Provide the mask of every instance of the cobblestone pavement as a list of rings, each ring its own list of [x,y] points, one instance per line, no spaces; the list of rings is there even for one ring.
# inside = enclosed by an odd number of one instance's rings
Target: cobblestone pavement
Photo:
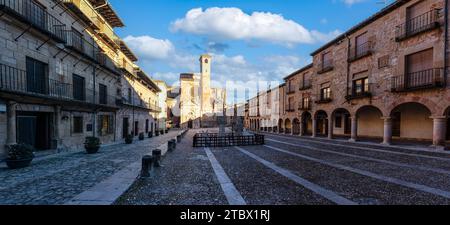
[[[30,167],[22,169],[14,170],[8,169],[4,163],[0,164],[0,205],[9,204],[44,205],[63,204],[82,192],[92,187],[98,183],[106,179],[130,164],[140,160],[143,155],[150,153],[153,148],[155,148],[173,138],[177,135],[179,131],[172,131],[167,134],[142,141],[136,141],[131,145],[120,144],[102,148],[99,153],[92,155],[86,154],[84,150],[76,152],[57,154],[35,159]]]
[[[411,205],[450,204],[450,154],[439,152],[427,152],[410,149],[328,140],[304,138],[266,134],[266,144],[262,146],[255,146],[220,148],[210,148],[213,154],[236,189],[246,203],[251,205],[266,204],[292,205],[299,204],[361,204],[366,205],[389,204]],[[192,130],[177,151],[168,155],[164,162],[165,167],[154,172],[151,179],[137,181],[133,186],[116,204],[221,204],[227,204],[226,192],[221,187],[203,148],[191,148]]]

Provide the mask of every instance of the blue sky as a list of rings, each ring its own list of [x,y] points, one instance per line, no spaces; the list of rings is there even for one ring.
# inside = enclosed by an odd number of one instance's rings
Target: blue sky
[[[307,64],[311,61],[310,53],[337,35],[383,8],[382,0],[128,0],[109,0],[127,26],[116,29],[116,33],[126,41],[129,46],[138,56],[140,60],[138,64],[152,77],[165,80],[170,85],[176,84],[181,72],[199,72],[198,56],[203,53],[209,53],[213,55],[212,79],[222,84],[229,80],[245,83],[257,80],[268,81],[281,81],[283,77]]]

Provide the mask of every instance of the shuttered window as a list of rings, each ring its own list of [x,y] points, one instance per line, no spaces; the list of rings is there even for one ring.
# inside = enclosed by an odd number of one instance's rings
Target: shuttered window
[[[85,78],[74,74],[73,77],[73,97],[75,100],[84,101],[85,99]]]
[[[364,34],[357,36],[355,41],[356,47],[356,56],[358,56],[362,55],[368,50],[368,46],[366,46],[369,40],[368,41],[368,37],[367,33],[364,33]]]
[[[423,51],[409,55],[406,58],[406,64],[407,74],[410,74],[419,72],[432,69],[433,67],[433,49],[429,49],[424,51]]]

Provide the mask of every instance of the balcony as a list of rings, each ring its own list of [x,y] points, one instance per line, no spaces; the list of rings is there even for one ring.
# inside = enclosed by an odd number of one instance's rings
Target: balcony
[[[95,61],[99,63],[99,65],[103,67],[103,68],[116,75],[120,76],[121,74],[113,60],[107,55],[106,54],[102,52],[98,52],[96,55],[96,57]]]
[[[160,112],[162,111],[161,107],[160,107],[155,104],[150,104],[150,103],[138,100],[136,101],[139,103],[133,103],[133,100],[131,100],[125,97],[122,97],[122,99],[118,99],[117,101],[117,105],[125,105],[138,107],[142,108],[147,109],[153,112]]]
[[[117,49],[119,49],[119,39],[111,27],[98,12],[91,4],[88,0],[61,0],[65,5],[77,15],[86,23],[92,27],[96,30],[98,30],[99,34],[108,44]]]
[[[290,85],[286,91],[286,94],[289,95],[294,94],[296,91],[295,87],[292,85],[291,87]]]
[[[119,68],[124,72],[128,73],[130,75],[135,76],[133,77],[137,76],[137,74],[132,64],[125,60],[123,60],[122,64],[118,66],[120,67]]]
[[[419,34],[440,27],[439,16],[440,18],[440,12],[439,14],[440,9],[433,9],[433,10],[409,20],[405,23],[400,25],[396,27],[396,41],[399,42]]]
[[[444,76],[444,68],[433,68],[435,69],[430,69],[412,73],[409,73],[405,75],[396,76],[391,79],[391,92],[403,92],[424,89],[441,88],[445,87],[446,83]]]
[[[299,110],[301,110],[308,111],[312,109],[311,105],[308,101],[308,103],[300,103]]]
[[[79,103],[101,105],[113,107],[116,107],[116,97],[109,95],[102,95],[91,89],[78,89],[74,90],[73,84],[66,83],[51,79],[33,80],[32,81],[28,78],[25,70],[21,70],[16,68],[0,64],[0,91],[20,94],[20,96],[27,95],[55,100],[65,101],[73,103]]]
[[[82,55],[92,60],[97,61],[97,55],[100,50],[99,48],[92,39],[89,41],[83,38],[78,32],[70,30],[64,31],[66,34],[67,43],[66,41],[66,47],[72,50],[77,52]]]
[[[305,81],[301,84],[300,85],[299,89],[300,91],[307,90],[312,88],[312,84],[311,80],[307,80]]]
[[[286,108],[286,112],[295,112],[295,108],[294,110],[295,107],[291,105],[287,105]]]
[[[331,59],[323,61],[319,65],[319,70],[317,72],[318,74],[322,74],[333,70],[334,69],[333,60]]]
[[[65,43],[65,35],[63,31],[65,30],[65,24],[64,24],[53,16],[48,13],[43,7],[37,4],[31,0],[0,0],[0,11],[8,14],[14,17],[20,21],[27,24],[31,27],[48,36],[54,40],[59,43]],[[26,33],[26,30],[22,31]]]
[[[349,90],[347,93],[346,100],[351,100],[364,98],[368,98],[372,97],[372,84],[369,84],[367,88],[367,90],[365,90],[366,88],[361,89],[363,90],[358,90],[354,87],[349,88]]]
[[[374,42],[370,41],[367,42],[352,48],[350,50],[348,58],[348,62],[353,62],[358,60],[367,56],[369,56],[373,53],[374,47]]]

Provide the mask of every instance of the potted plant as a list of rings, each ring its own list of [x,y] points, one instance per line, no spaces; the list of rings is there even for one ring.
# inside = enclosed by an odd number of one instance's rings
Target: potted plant
[[[164,130],[160,130],[160,134],[163,135],[164,135]]]
[[[155,131],[155,136],[159,136],[159,134],[160,134],[158,130]]]
[[[144,137],[144,133],[139,133],[139,137],[138,137],[140,141],[144,140],[145,136]]]
[[[126,144],[132,144],[133,140],[133,136],[130,134],[126,136],[125,141]]]
[[[148,138],[152,138],[153,137],[153,133],[152,132],[148,132]]]
[[[35,150],[33,146],[25,144],[13,144],[15,145],[10,145],[6,146],[8,154],[8,156],[6,160],[7,166],[11,169],[17,169],[27,167],[29,166],[31,162],[34,158],[34,150]]]
[[[101,143],[99,138],[95,137],[86,137],[85,141],[84,146],[88,154],[94,154],[98,152],[100,148]]]

